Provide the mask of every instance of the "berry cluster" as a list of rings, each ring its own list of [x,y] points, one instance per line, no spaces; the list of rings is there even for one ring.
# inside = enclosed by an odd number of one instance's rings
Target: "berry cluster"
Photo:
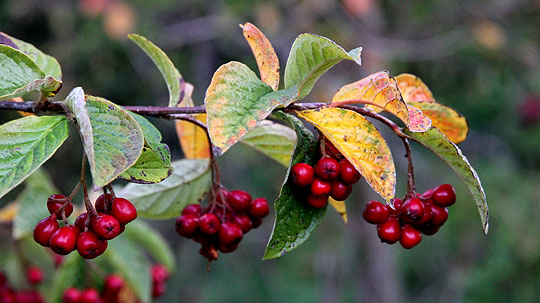
[[[73,211],[73,205],[69,198],[60,194],[53,194],[48,198],[47,205],[49,211],[52,215],[37,223],[34,230],[34,240],[41,245],[45,247],[50,247],[52,251],[60,255],[67,255],[76,249],[83,258],[92,259],[102,254],[107,249],[107,240],[111,240],[124,231],[125,225],[133,220],[137,217],[137,212],[135,206],[126,199],[115,197],[112,194],[108,193],[98,197],[95,203],[96,214],[89,212],[83,213],[76,218],[74,225],[69,225],[65,219],[70,216]],[[64,220],[64,227],[59,227],[58,220]]]
[[[452,205],[456,202],[455,190],[451,184],[442,184],[419,195],[406,196],[405,200],[398,199],[394,199],[394,208],[376,201],[372,201],[368,202],[363,212],[364,219],[369,223],[377,225],[377,229],[378,235],[382,242],[393,244],[399,241],[403,248],[409,249],[420,243],[422,239],[422,233],[429,236],[435,234],[448,218],[448,207]]]
[[[234,251],[238,246],[239,242],[243,239],[243,235],[262,224],[262,219],[269,214],[269,207],[267,199],[263,198],[252,199],[251,195],[245,191],[239,190],[228,191],[220,187],[211,195],[208,207],[203,210],[199,204],[191,204],[185,207],[181,215],[176,221],[175,226],[178,234],[185,237],[190,238],[201,244],[200,254],[210,261],[218,259],[218,250],[224,253],[229,253]]]
[[[152,275],[152,280],[153,284],[152,293],[153,298],[157,298],[161,296],[165,293],[166,289],[166,282],[168,281],[169,277],[169,272],[166,267],[160,264],[156,264],[155,266],[154,264],[151,271]]]
[[[7,278],[4,273],[0,272],[0,302],[11,303],[19,302],[38,303],[43,303],[44,299],[39,292],[35,289],[19,291],[15,291],[9,284]],[[26,277],[30,285],[34,288],[43,282],[44,275],[40,268],[33,266],[28,268],[26,273]]]
[[[307,192],[307,203],[313,207],[318,208],[322,208],[327,204],[329,196],[338,201],[343,201],[349,196],[352,191],[352,185],[359,181],[361,176],[354,166],[335,149],[331,144],[326,142],[327,150],[331,151],[325,155],[318,161],[314,167],[306,163],[298,163],[292,166],[290,173],[290,178],[295,186],[305,188]]]

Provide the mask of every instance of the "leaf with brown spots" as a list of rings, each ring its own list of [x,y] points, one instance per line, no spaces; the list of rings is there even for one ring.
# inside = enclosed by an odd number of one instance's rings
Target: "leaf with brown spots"
[[[346,225],[348,223],[348,219],[345,201],[338,201],[334,199],[331,197],[329,197],[329,204],[339,213],[343,220]]]
[[[274,91],[278,89],[280,78],[279,71],[280,69],[279,60],[272,45],[265,35],[254,25],[248,22],[240,26],[243,30],[244,37],[250,46],[255,57],[259,69],[261,80],[269,85]]]
[[[441,104],[433,102],[411,102],[410,104],[421,110],[424,116],[427,116],[432,122],[432,126],[437,128],[451,141],[456,144],[463,142],[466,139],[468,131],[468,125],[466,120],[463,116],[453,109]]]
[[[436,102],[430,90],[421,79],[414,75],[403,73],[394,78],[397,80],[399,89],[405,102]]]
[[[371,123],[361,115],[353,111],[332,107],[323,107],[315,110],[306,110],[296,112],[299,116],[315,126],[355,167],[362,175],[372,188],[388,202],[395,196],[396,174],[392,155],[383,137]]]

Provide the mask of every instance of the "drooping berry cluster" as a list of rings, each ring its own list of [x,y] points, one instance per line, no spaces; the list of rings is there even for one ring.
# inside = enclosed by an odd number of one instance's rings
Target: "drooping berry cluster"
[[[339,152],[339,151],[328,142],[325,142],[326,150],[323,155],[314,167],[306,163],[298,163],[292,166],[290,173],[290,178],[295,186],[305,188],[307,192],[306,202],[314,208],[322,208],[327,204],[329,196],[338,201],[343,201],[349,196],[352,191],[352,185],[359,181],[361,176],[354,166],[345,158]]]
[[[177,233],[183,237],[190,238],[201,244],[200,254],[210,261],[218,259],[218,250],[224,253],[229,253],[235,251],[244,234],[257,227],[262,223],[262,219],[269,214],[269,207],[267,199],[263,198],[252,199],[251,195],[245,191],[239,190],[228,191],[223,188],[218,188],[210,195],[208,208],[202,209],[200,205],[196,204],[191,204],[185,207],[181,215],[176,221],[175,225]]]
[[[449,184],[443,184],[427,191],[421,195],[413,195],[410,197],[406,197],[404,201],[400,199],[394,199],[394,208],[376,201],[372,201],[368,202],[363,212],[364,219],[369,223],[377,225],[377,233],[382,242],[393,244],[399,241],[403,248],[409,249],[420,243],[422,239],[422,234],[430,236],[436,233],[448,218],[448,207],[452,205],[456,202],[456,197],[454,188]]]
[[[67,196],[59,194],[54,194],[49,197],[47,202],[47,206],[51,215],[37,223],[34,230],[34,240],[41,245],[45,247],[50,247],[52,251],[60,255],[67,255],[76,249],[83,258],[92,259],[102,254],[107,248],[107,241],[114,238],[124,231],[125,225],[133,220],[137,217],[137,212],[135,206],[126,199],[115,197],[112,194],[108,193],[98,197],[95,203],[95,208],[98,212],[95,215],[90,212],[83,213],[76,218],[74,225],[69,225],[65,219],[70,216],[73,211],[73,205]],[[64,221],[64,227],[59,226],[58,220]]]
[[[44,275],[40,268],[34,266],[30,266],[26,272],[26,277],[32,289],[26,290],[16,291],[9,283],[4,273],[0,271],[0,302],[10,303],[21,302],[37,303],[41,303],[45,302],[42,296],[35,288],[44,281]]]

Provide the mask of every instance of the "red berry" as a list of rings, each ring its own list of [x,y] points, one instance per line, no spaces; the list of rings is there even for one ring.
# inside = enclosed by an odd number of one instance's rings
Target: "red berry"
[[[221,241],[218,245],[218,250],[222,252],[223,253],[230,253],[237,249],[238,245],[238,243],[229,244],[221,243]]]
[[[224,204],[228,200],[228,196],[229,192],[225,189],[224,188],[220,188],[217,193],[215,198],[217,203],[220,204]]]
[[[74,223],[74,224],[80,231],[84,231],[86,228],[86,221],[88,217],[88,213],[85,212],[85,213],[80,214],[76,219]]]
[[[433,189],[430,189],[426,191],[420,195],[420,198],[425,199],[431,199],[432,195],[433,192],[435,188],[431,188]]]
[[[157,264],[153,265],[151,270],[152,274],[152,280],[154,284],[157,283],[164,283],[168,280],[169,276],[169,272],[167,268],[164,266],[160,264]]]
[[[317,163],[315,167],[315,174],[319,177],[325,180],[330,180],[334,179],[338,177],[340,172],[340,166],[338,162],[334,159],[330,157],[322,157]]]
[[[126,225],[120,224],[120,229],[119,234],[122,234],[125,230],[126,226],[125,228]]]
[[[426,224],[420,228],[421,232],[426,235],[430,236],[435,234],[440,228],[440,226],[436,226],[430,223],[429,223],[427,224]]]
[[[336,200],[339,201],[343,201],[351,194],[352,190],[352,186],[342,182],[338,180],[334,180],[331,184],[331,191],[330,196]]]
[[[104,285],[104,292],[106,292],[114,294],[118,293],[124,286],[125,284],[124,279],[118,275],[113,274],[106,277]]]
[[[201,206],[198,204],[188,204],[182,211],[181,215],[192,214],[198,216],[200,215],[201,211]]]
[[[52,250],[56,253],[62,255],[67,255],[75,249],[77,238],[79,232],[76,226],[65,226],[60,228],[51,236],[49,244]]]
[[[114,197],[112,194],[108,193],[107,194],[103,194],[98,197],[95,202],[95,207],[96,211],[104,213],[107,213],[110,207]]]
[[[92,220],[92,229],[98,237],[102,239],[109,240],[114,238],[120,234],[120,224],[116,218],[111,215],[101,215]]]
[[[181,216],[176,220],[175,224],[176,232],[180,235],[189,238],[193,237],[197,233],[199,226],[199,218],[197,215],[191,214],[186,214]]]
[[[166,289],[166,285],[163,283],[158,283],[153,285],[152,294],[153,298],[157,298],[161,296],[165,293]]]
[[[77,289],[73,287],[68,287],[64,292],[64,293],[62,297],[62,302],[65,303],[79,303],[80,301],[81,296],[81,292]]]
[[[431,224],[435,226],[441,226],[445,223],[448,218],[448,211],[446,208],[442,207],[432,204],[431,206],[430,204],[432,215]]]
[[[47,217],[36,224],[35,228],[33,233],[34,239],[37,243],[43,246],[48,247],[51,236],[59,229],[58,221],[53,217]]]
[[[355,184],[359,180],[361,176],[360,174],[354,166],[346,159],[342,159],[339,164],[340,164],[340,174],[339,176],[342,181],[348,184]]]
[[[242,239],[243,238],[243,234],[241,228],[236,224],[231,222],[227,222],[222,224],[219,232],[219,241],[225,244],[235,244],[239,243]]]
[[[413,222],[418,220],[421,219],[424,214],[424,205],[420,199],[416,198],[410,198],[412,199],[405,200],[405,201],[402,206],[401,213],[401,218],[406,222]]]
[[[80,255],[84,258],[88,259],[92,259],[102,254],[101,248],[102,244],[101,241],[95,233],[91,231],[86,231],[81,233],[80,233],[77,239],[77,250]]]
[[[431,202],[424,202],[424,213],[423,215],[418,221],[414,222],[415,226],[422,226],[431,222],[433,215],[432,216],[431,206]]]
[[[210,213],[207,213],[202,215],[199,219],[199,228],[201,232],[205,234],[210,235],[217,233],[219,231],[221,223],[218,217],[214,214]]]
[[[230,206],[234,209],[238,211],[245,211],[249,209],[252,198],[250,194],[244,191],[240,190],[229,191],[227,198],[227,200]]]
[[[422,236],[420,232],[412,226],[408,225],[405,225],[402,230],[401,236],[399,240],[403,248],[409,249],[415,246],[421,242],[422,238]]]
[[[306,163],[298,163],[294,165],[293,165],[290,172],[291,178],[294,184],[295,185],[301,187],[310,185],[313,182],[314,178],[314,170],[312,166]]]
[[[378,226],[377,228],[377,232],[381,242],[392,244],[396,243],[400,238],[401,234],[401,226],[398,220],[389,220],[384,223]]]
[[[99,249],[97,252],[98,255],[100,255],[104,253],[108,246],[108,241],[106,240],[101,239]]]
[[[320,154],[326,154],[326,155],[336,159],[340,159],[344,157],[342,155],[341,153],[330,141],[326,140],[324,145],[319,145],[319,152]],[[324,148],[324,153],[323,152],[323,146]]]
[[[54,194],[50,196],[49,195],[47,202],[47,207],[50,213],[52,214],[62,207],[64,203],[68,201],[68,197],[64,195],[60,194]],[[70,216],[73,211],[73,205],[70,201],[64,209],[65,213],[66,218]],[[57,215],[57,219],[62,219],[62,215],[63,214],[59,213]]]
[[[312,194],[316,196],[329,195],[331,191],[331,183],[327,181],[317,178],[315,178],[311,185],[310,189],[311,193]]]
[[[257,228],[262,224],[263,220],[260,218],[251,218],[252,222],[252,229],[256,229]]]
[[[396,198],[394,199],[393,200],[393,207],[389,206],[391,205],[386,205],[388,211],[390,216],[395,217],[399,217],[401,214],[402,205],[403,201],[401,199],[397,198]]]
[[[135,207],[131,202],[126,199],[122,198],[115,198],[112,203],[111,210],[111,214],[117,219],[119,223],[124,225],[132,221],[137,218],[137,211]]]
[[[83,291],[82,291],[79,302],[82,303],[97,303],[101,302],[99,292],[94,288],[89,288]]]
[[[382,224],[388,220],[389,216],[389,212],[386,206],[381,203],[382,202],[374,201],[369,201],[366,205],[366,206],[363,212],[363,217],[368,223],[375,224]]]
[[[310,194],[311,195],[308,195],[306,200],[308,204],[315,208],[319,208],[318,209],[325,207],[328,202],[328,195],[324,195],[318,196]]]
[[[32,284],[40,284],[43,280],[43,273],[41,269],[37,267],[33,266],[32,266],[28,268],[27,273],[27,277],[28,281]]]
[[[241,213],[239,214],[235,214],[233,217],[233,222],[237,224],[241,229],[242,230],[243,234],[245,234],[251,230],[252,226],[252,220],[248,215]]]
[[[456,196],[455,191],[452,185],[448,184],[443,184],[439,186],[433,191],[432,198],[432,200],[438,205],[442,207],[448,207],[452,205],[456,202]]]
[[[257,218],[262,218],[266,217],[269,213],[270,212],[268,202],[266,198],[257,198],[252,201],[250,206],[249,213],[252,217]]]

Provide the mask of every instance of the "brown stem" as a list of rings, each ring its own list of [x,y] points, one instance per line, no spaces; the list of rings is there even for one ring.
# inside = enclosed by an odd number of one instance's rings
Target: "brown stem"
[[[91,215],[87,217],[93,216],[97,216],[97,212],[91,202],[88,195],[86,180],[85,176],[86,160],[86,154],[83,154],[83,157],[81,167],[81,179],[83,187],[84,202],[88,213]],[[89,220],[87,218],[87,226]]]
[[[414,172],[412,157],[412,155],[410,145],[408,140],[409,139],[401,137],[402,141],[404,145],[406,151],[406,155],[408,163],[408,175],[407,173],[408,180],[407,195],[411,195],[415,197],[416,197],[417,194],[415,185]]]

